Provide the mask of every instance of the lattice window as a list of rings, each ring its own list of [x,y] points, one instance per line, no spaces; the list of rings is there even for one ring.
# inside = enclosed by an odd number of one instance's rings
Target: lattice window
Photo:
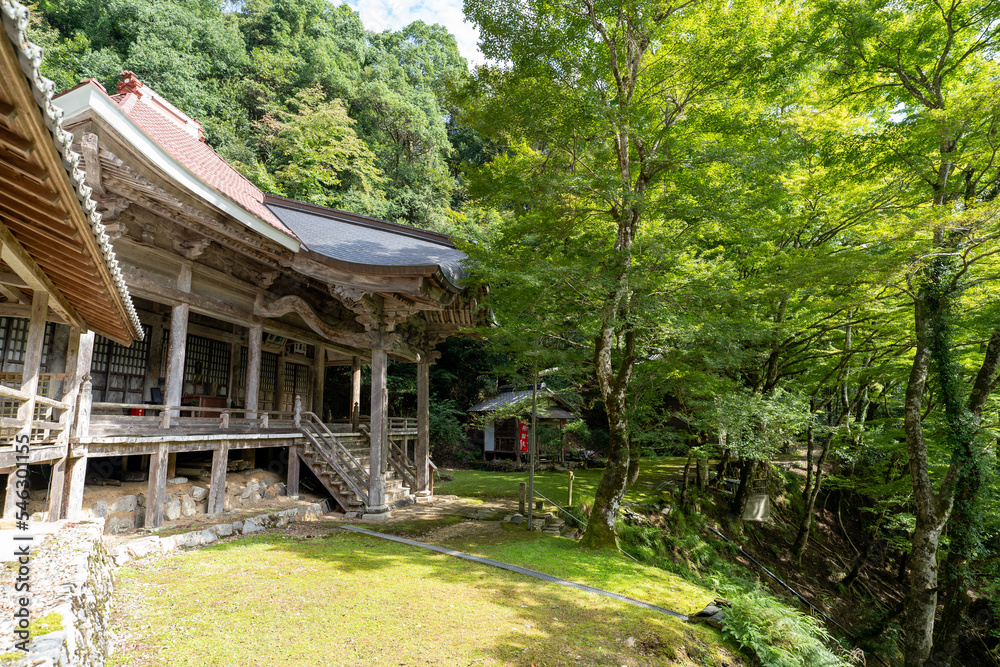
[[[25,318],[0,317],[0,365],[2,365],[2,371],[11,371],[22,370],[25,356],[30,321]],[[41,359],[41,371],[47,368],[48,354],[54,333],[55,323],[48,322],[45,328]]]
[[[29,324],[29,320],[22,318],[9,318],[9,330],[4,358],[5,366],[10,363],[23,364],[24,360]]]
[[[275,410],[275,397],[277,386],[277,366],[279,358],[277,354],[266,351],[262,353],[261,364],[259,399],[259,409],[267,411],[271,410]]]
[[[149,353],[149,327],[143,325],[144,336],[141,341],[137,340],[127,347],[121,345],[100,335],[95,336],[94,350],[91,366],[91,373],[93,385],[93,397],[96,402],[116,402],[140,404],[144,402],[145,384],[145,376]]]
[[[225,342],[194,335],[188,334],[186,343],[184,380],[197,384],[213,384],[217,387],[228,383],[231,354],[231,344]]]
[[[301,397],[304,409],[308,409],[311,404],[310,370],[308,365],[287,362],[285,365],[283,403],[282,410],[289,411],[294,410],[294,399],[297,394]]]

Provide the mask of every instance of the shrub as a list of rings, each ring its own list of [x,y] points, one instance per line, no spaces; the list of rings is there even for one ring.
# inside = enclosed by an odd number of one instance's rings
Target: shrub
[[[433,455],[441,461],[448,461],[463,457],[467,443],[461,419],[465,416],[453,400],[438,401],[432,400],[429,407],[429,439]]]
[[[830,634],[812,618],[801,613],[759,590],[735,595],[723,626],[723,632],[736,641],[746,650],[756,655],[764,667],[849,667],[850,663],[839,658],[827,648],[825,642],[832,640]]]

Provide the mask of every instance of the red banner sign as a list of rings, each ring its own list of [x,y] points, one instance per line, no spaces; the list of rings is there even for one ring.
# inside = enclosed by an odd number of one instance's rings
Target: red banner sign
[[[519,452],[527,452],[528,438],[528,434],[529,428],[527,422],[520,422],[519,443]]]

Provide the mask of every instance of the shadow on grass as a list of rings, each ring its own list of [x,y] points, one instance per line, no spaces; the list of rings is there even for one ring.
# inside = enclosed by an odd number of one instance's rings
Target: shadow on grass
[[[744,664],[713,629],[692,627],[662,614],[491,567],[361,534],[337,532],[325,538],[295,539],[273,533],[214,545],[184,556],[211,559],[226,553],[240,558],[218,559],[222,563],[252,564],[255,552],[260,563],[273,562],[295,564],[314,560],[331,576],[314,580],[317,594],[329,587],[329,599],[345,599],[347,585],[359,593],[372,587],[387,587],[381,592],[406,605],[431,610],[433,620],[424,622],[435,636],[429,638],[395,625],[401,615],[388,607],[354,612],[373,615],[383,634],[367,638],[372,642],[396,641],[399,654],[391,656],[390,664],[467,664],[564,665]],[[566,571],[587,572],[587,583],[599,586],[602,573],[610,581],[607,562],[592,567],[587,561],[595,556],[568,543],[537,551],[541,558],[563,558]],[[406,576],[432,583],[419,586],[425,597],[412,599]],[[522,544],[528,549],[543,543],[534,536],[526,536]],[[437,651],[437,655],[425,662],[413,652]],[[354,657],[361,661],[330,664],[364,664],[364,650]],[[168,568],[173,575],[182,576],[182,566]],[[420,643],[429,641],[435,646],[420,648]],[[409,573],[398,580],[392,577],[398,573]],[[253,614],[251,598],[246,611]],[[516,563],[532,568],[530,561]],[[322,664],[301,661],[290,664]],[[245,570],[231,572],[234,578]],[[551,568],[535,567],[552,573]]]

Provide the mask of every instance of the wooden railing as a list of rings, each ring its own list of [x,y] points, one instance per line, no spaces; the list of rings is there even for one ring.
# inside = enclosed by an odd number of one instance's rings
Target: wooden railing
[[[414,417],[390,417],[388,420],[388,428],[390,432],[404,430],[417,430],[417,419]],[[370,417],[366,415],[361,415],[359,423],[359,431],[361,426],[365,426],[370,428]],[[336,424],[353,424],[349,418],[338,418],[330,421],[329,423]]]
[[[388,422],[388,428],[390,431],[399,430],[417,430],[417,419],[409,417],[389,417]]]
[[[396,441],[388,440],[388,463],[412,491],[416,489],[416,465]]]
[[[58,420],[46,419],[36,419],[37,408],[23,418],[0,417],[0,428],[9,429],[17,429],[21,432],[29,431],[33,434],[37,431],[41,431],[41,440],[51,440],[51,433],[55,432],[59,434],[56,439],[56,443],[65,443],[68,439],[71,414],[71,405],[42,395],[34,395],[34,401],[36,406],[48,408],[47,412],[51,415],[52,410],[60,410],[61,414]],[[0,384],[0,398],[19,402],[18,410],[33,397],[27,392]]]
[[[299,411],[297,424],[313,446],[314,450],[336,471],[339,476],[367,507],[369,500],[368,491],[370,478],[369,471],[365,469],[349,451],[314,413]]]
[[[93,410],[159,411],[159,415],[155,417],[124,415],[114,415],[113,421],[117,424],[133,423],[154,424],[165,430],[186,425],[204,425],[207,420],[201,414],[217,414],[217,428],[225,430],[238,423],[265,429],[271,426],[270,421],[290,422],[298,428],[301,402],[296,398],[296,411],[283,411],[251,410],[243,408],[215,407],[188,405],[157,405],[115,402],[93,402],[90,382],[85,382],[81,392],[79,417],[77,425],[76,438],[89,438]],[[253,414],[254,418],[246,418],[246,414]],[[196,418],[190,413],[199,413]],[[242,418],[233,417],[242,414]],[[110,415],[97,415],[103,417]]]

